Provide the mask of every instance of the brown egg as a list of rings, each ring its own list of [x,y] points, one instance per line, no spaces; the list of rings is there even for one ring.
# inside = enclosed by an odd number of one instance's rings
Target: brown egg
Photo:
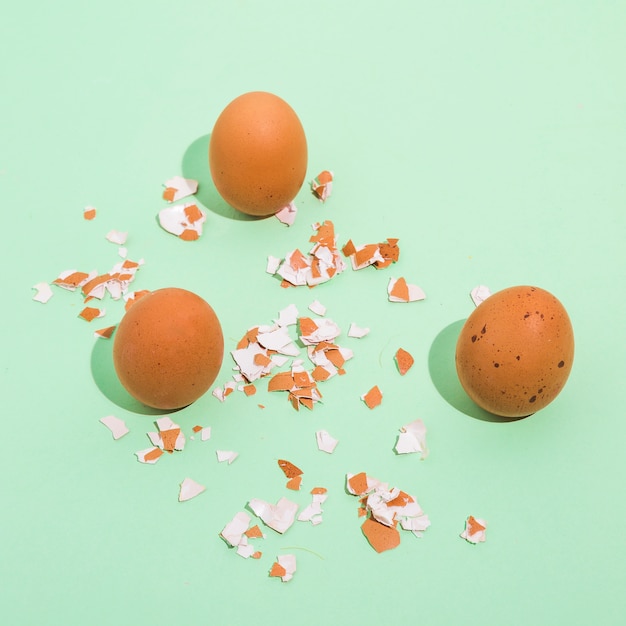
[[[293,200],[303,184],[307,166],[307,142],[301,122],[290,105],[277,96],[266,92],[250,92],[240,96],[227,105],[218,118],[211,134],[209,148],[209,162],[212,178],[219,193],[228,204],[244,213],[255,216],[267,216],[275,213]]]
[[[461,384],[472,400],[485,410],[502,417],[522,417],[536,412],[550,403],[559,393],[565,384],[573,364],[574,350],[574,336],[569,316],[558,299],[545,290],[530,286],[515,286],[493,294],[481,303],[467,319],[459,335],[456,348],[456,368]]]
[[[131,306],[122,319],[114,335],[113,358],[114,366],[121,383],[132,396],[146,405],[160,409],[176,409],[189,405],[205,393],[217,376],[223,359],[224,341],[220,323],[213,309],[204,299],[189,291],[177,288],[164,288],[145,295]]]

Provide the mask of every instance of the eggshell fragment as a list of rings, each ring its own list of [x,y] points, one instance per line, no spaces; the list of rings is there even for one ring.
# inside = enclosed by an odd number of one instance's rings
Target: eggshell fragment
[[[574,355],[574,339],[572,326],[566,310],[557,298],[545,290],[531,286],[514,286],[491,295],[476,307],[465,323],[459,335],[456,348],[456,367],[460,382],[472,400],[485,410],[502,417],[522,417],[534,413],[548,405],[560,393],[570,373]]]
[[[183,289],[166,288],[157,290],[143,296],[128,309],[116,330],[113,351],[114,366],[121,383],[134,398],[151,407],[162,409],[175,409],[189,405],[205,393],[215,379],[222,363],[224,348],[224,342],[220,322],[210,305],[198,295]]]

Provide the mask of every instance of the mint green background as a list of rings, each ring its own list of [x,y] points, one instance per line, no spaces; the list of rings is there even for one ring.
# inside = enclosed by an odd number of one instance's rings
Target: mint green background
[[[2,449],[0,453],[0,606],[4,624],[364,624],[621,624],[625,607],[624,419],[626,128],[626,3],[618,1],[418,2],[110,2],[95,4],[63,1],[13,4],[0,17],[0,192],[2,208]],[[110,343],[93,340],[93,329],[120,321],[123,303],[106,299],[107,317],[89,324],[77,318],[81,296],[59,290],[46,306],[33,302],[31,286],[72,268],[105,272],[118,260],[116,247],[103,238],[110,229],[127,230],[129,257],[146,259],[133,288],[185,287],[207,298],[221,318],[228,351],[249,326],[270,322],[292,301],[303,311],[316,298],[345,332],[339,343],[355,350],[345,375],[321,386],[325,404],[296,414],[283,395],[232,396],[222,405],[209,394],[173,416],[188,432],[195,423],[213,426],[210,442],[189,441],[186,450],[147,467],[134,460],[153,419],[123,400],[110,373]],[[570,313],[578,345],[569,383],[553,404],[530,418],[508,423],[492,423],[460,395],[452,364],[455,336],[473,307],[468,291],[481,282],[494,290],[529,282],[554,292]],[[291,229],[274,220],[241,219],[218,198],[208,178],[205,150],[212,125],[225,104],[241,93],[259,88],[289,100],[303,122],[309,142],[308,181],[323,169],[335,170],[333,197],[321,206],[304,186],[297,198],[300,213]],[[350,270],[316,289],[283,290],[265,272],[265,257],[308,246],[311,222],[333,219],[340,245],[400,237],[401,259],[391,270]],[[378,555],[361,534],[356,501],[343,490],[345,473],[364,471],[415,495],[433,523],[420,540],[404,532],[398,549]],[[226,547],[217,534],[250,499],[290,497],[305,506],[317,484],[330,490],[320,527],[298,522],[282,537],[268,528],[261,561],[243,560]],[[156,225],[162,182],[175,174],[198,176],[208,216],[202,240],[187,245]],[[431,457],[393,455],[397,429],[419,416],[427,425]],[[422,286],[428,300],[403,306],[386,301],[386,283],[392,274]],[[296,553],[299,570],[287,585],[266,575],[277,553]],[[469,513],[488,520],[488,542],[473,547],[458,537]],[[276,459],[289,459],[305,471],[303,492],[286,492]],[[178,485],[186,475],[207,485],[207,492],[187,503],[177,503]],[[132,432],[117,442],[97,420],[112,413],[125,420]],[[323,427],[341,441],[333,456],[318,452],[313,433]],[[399,345],[414,353],[415,367],[400,378],[391,357]],[[358,398],[376,383],[384,393],[383,405],[370,412]],[[241,455],[231,466],[216,463],[215,449],[235,449]],[[372,328],[362,341],[345,337],[350,322]],[[94,223],[81,219],[88,203],[100,211]],[[228,354],[216,384],[226,381],[233,365]]]

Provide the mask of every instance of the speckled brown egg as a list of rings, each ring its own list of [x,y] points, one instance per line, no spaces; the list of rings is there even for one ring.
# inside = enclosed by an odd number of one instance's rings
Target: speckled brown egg
[[[496,415],[506,417],[522,417],[536,412],[554,400],[566,383],[573,363],[574,351],[574,336],[569,316],[560,301],[551,293],[534,286],[514,286],[495,293],[482,302],[467,319],[459,335],[456,348],[456,369],[462,386],[473,401],[484,409]]]
[[[192,292],[178,288],[163,288],[145,295],[131,306],[122,319],[114,335],[113,358],[115,369],[121,383],[132,396],[147,406],[166,410],[182,408],[192,403],[206,392],[217,376],[223,359],[224,343],[221,325],[213,309],[204,299]]]
[[[304,181],[307,165],[307,142],[301,121],[290,105],[278,96],[267,92],[257,91],[244,94],[231,101],[218,117],[210,137],[209,148],[209,162],[212,179],[219,193],[228,204],[241,212],[255,216],[270,216],[289,204],[296,196]]]

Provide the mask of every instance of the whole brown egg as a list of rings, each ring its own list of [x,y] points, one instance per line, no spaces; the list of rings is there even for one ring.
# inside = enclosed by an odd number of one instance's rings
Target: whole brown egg
[[[502,417],[523,417],[536,412],[550,403],[564,387],[572,367],[574,355],[574,336],[569,316],[560,301],[549,292],[534,286],[514,286],[495,293],[479,304],[466,321],[459,335],[456,348],[456,369],[462,386],[473,401],[485,410]]]
[[[133,304],[124,315],[114,335],[113,360],[115,369],[121,383],[132,396],[147,406],[160,409],[177,409],[189,405],[206,392],[217,376],[223,359],[224,343],[221,325],[213,309],[204,299],[192,292],[178,288],[163,288],[147,294]]]
[[[216,120],[209,142],[209,164],[212,178],[219,193],[228,204],[241,212],[255,216],[265,216],[273,214],[293,201],[304,181],[307,165],[307,144],[303,127],[297,115],[290,105],[278,96],[267,92],[256,91],[243,94],[229,103]]]

